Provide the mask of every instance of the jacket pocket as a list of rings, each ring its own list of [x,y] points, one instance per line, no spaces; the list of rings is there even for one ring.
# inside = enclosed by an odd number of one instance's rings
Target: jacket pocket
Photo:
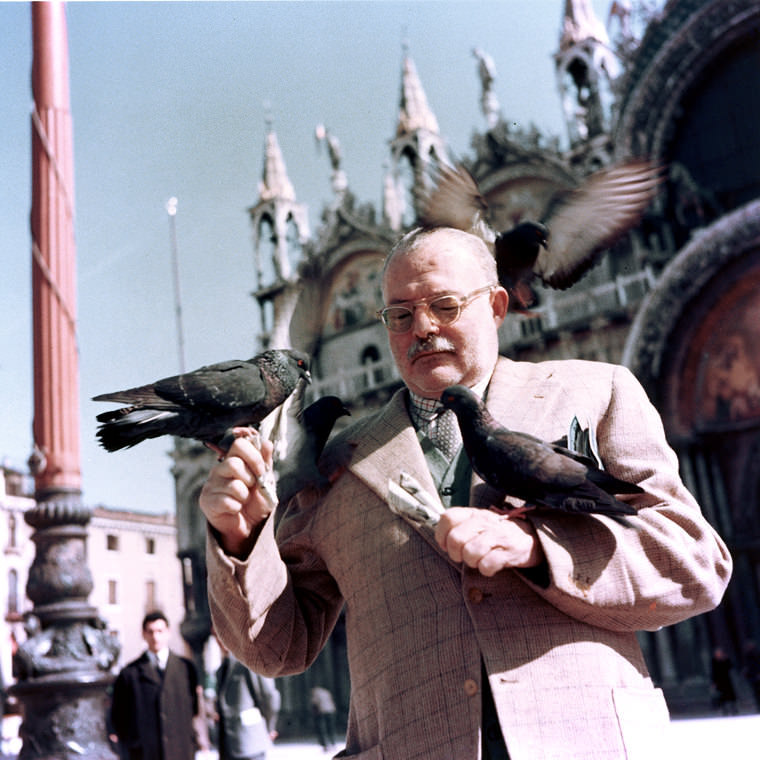
[[[656,688],[621,688],[613,688],[612,696],[624,746],[627,760],[655,760],[669,757],[671,752],[669,712],[662,691]]]

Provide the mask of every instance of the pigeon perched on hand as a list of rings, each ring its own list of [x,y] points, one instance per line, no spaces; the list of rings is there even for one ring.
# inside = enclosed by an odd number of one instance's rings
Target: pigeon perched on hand
[[[637,512],[633,507],[616,499],[613,494],[633,494],[644,493],[639,486],[617,478],[596,466],[592,459],[525,433],[510,430],[496,422],[481,400],[470,389],[463,386],[452,386],[443,391],[441,403],[456,414],[462,434],[464,448],[476,473],[490,486],[527,502],[524,509],[543,508],[571,513],[593,513],[617,516],[633,515]]]
[[[537,298],[530,283],[537,278],[552,289],[566,289],[579,280],[599,259],[602,254],[638,223],[653,198],[662,179],[661,169],[655,164],[645,160],[630,160],[594,173],[576,188],[556,193],[550,201],[540,221],[523,221],[511,229],[496,234],[487,218],[488,206],[473,177],[464,166],[439,168],[437,185],[424,200],[420,223],[424,227],[452,227],[473,233],[483,239],[496,258],[499,281],[509,293],[511,310],[526,310]]]
[[[329,486],[329,478],[318,469],[318,461],[337,419],[350,413],[339,397],[333,396],[325,396],[318,399],[297,414],[298,426],[290,431],[285,455],[275,461],[275,470],[277,474],[277,497],[280,502],[286,502],[298,492],[307,487],[312,487],[318,491]]]
[[[197,439],[217,449],[229,430],[236,427],[255,427],[293,392],[299,380],[310,382],[309,357],[300,351],[288,350],[268,350],[248,360],[231,360],[202,367],[194,371],[162,379],[147,385],[94,397],[94,401],[107,401],[129,404],[123,408],[101,413],[96,418],[101,423],[96,435],[102,446],[110,452],[133,446],[147,439],[168,435]]]

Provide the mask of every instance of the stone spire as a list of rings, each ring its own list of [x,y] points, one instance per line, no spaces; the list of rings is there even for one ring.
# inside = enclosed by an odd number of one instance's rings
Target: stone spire
[[[295,193],[294,188],[288,176],[285,163],[276,134],[269,124],[265,142],[264,161],[262,179],[259,184],[259,191],[260,201],[270,201],[276,199],[284,201],[295,201]]]
[[[395,136],[391,141],[391,181],[395,183],[398,190],[404,225],[411,226],[418,216],[417,200],[430,181],[430,170],[447,161],[445,142],[440,134],[437,120],[429,105],[414,63],[405,50],[403,59],[399,113]]]
[[[403,62],[399,116],[396,133],[397,137],[413,134],[421,129],[436,134],[440,133],[437,120],[428,104],[426,96],[418,76],[415,64],[409,56],[405,54]]]
[[[307,207],[296,201],[296,193],[289,178],[277,137],[270,123],[267,123],[262,178],[259,184],[259,199],[249,210],[252,228],[257,288],[253,294],[259,303],[261,319],[260,340],[264,347],[276,344],[280,349],[289,345],[287,330],[297,294],[295,270],[302,257],[303,247],[310,236]]]
[[[609,40],[607,32],[603,24],[596,16],[589,0],[566,0],[559,46],[561,52],[579,43],[589,40],[594,40],[609,46]]]
[[[608,35],[602,22],[596,17],[589,0],[566,0],[559,41],[559,50],[555,55],[555,66],[560,94],[571,145],[574,148],[590,141],[600,142],[609,131],[613,96],[612,83],[620,72],[620,62],[611,49]]]

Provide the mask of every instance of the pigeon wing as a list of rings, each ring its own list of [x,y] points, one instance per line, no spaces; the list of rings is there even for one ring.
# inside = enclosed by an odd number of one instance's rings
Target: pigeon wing
[[[155,392],[159,397],[180,407],[212,412],[217,411],[224,411],[237,407],[252,407],[265,399],[267,389],[259,368],[254,362],[248,361],[232,360],[206,366],[192,372],[155,382]]]
[[[419,219],[420,225],[424,227],[450,227],[477,234],[489,243],[493,242],[495,235],[487,225],[486,218],[488,208],[487,203],[481,194],[473,175],[460,163],[455,167],[443,165],[438,169],[433,190],[422,198],[422,212]]]
[[[118,403],[128,405],[131,407],[141,407],[157,409],[175,409],[175,404],[163,398],[156,393],[154,384],[146,385],[114,392],[107,393],[94,396],[92,400]]]
[[[594,174],[580,187],[555,196],[545,220],[550,235],[547,249],[539,251],[534,270],[546,285],[558,289],[564,289],[575,283],[597,262],[600,255],[637,224],[656,193],[662,179],[661,167],[648,161],[635,160],[602,170]]]

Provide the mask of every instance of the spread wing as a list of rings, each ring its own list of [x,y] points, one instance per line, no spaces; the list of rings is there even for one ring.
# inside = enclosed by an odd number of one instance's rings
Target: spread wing
[[[435,187],[427,194],[422,197],[422,212],[419,219],[420,225],[424,227],[451,227],[480,235],[486,242],[493,242],[494,234],[487,225],[486,216],[488,207],[485,199],[481,194],[474,178],[464,165],[460,164],[455,167],[441,165],[434,175]]]
[[[549,230],[548,248],[539,252],[534,271],[549,287],[560,289],[568,288],[596,263],[600,255],[637,224],[656,193],[662,179],[661,167],[646,160],[633,160],[597,172],[579,187],[555,197],[544,221]]]

